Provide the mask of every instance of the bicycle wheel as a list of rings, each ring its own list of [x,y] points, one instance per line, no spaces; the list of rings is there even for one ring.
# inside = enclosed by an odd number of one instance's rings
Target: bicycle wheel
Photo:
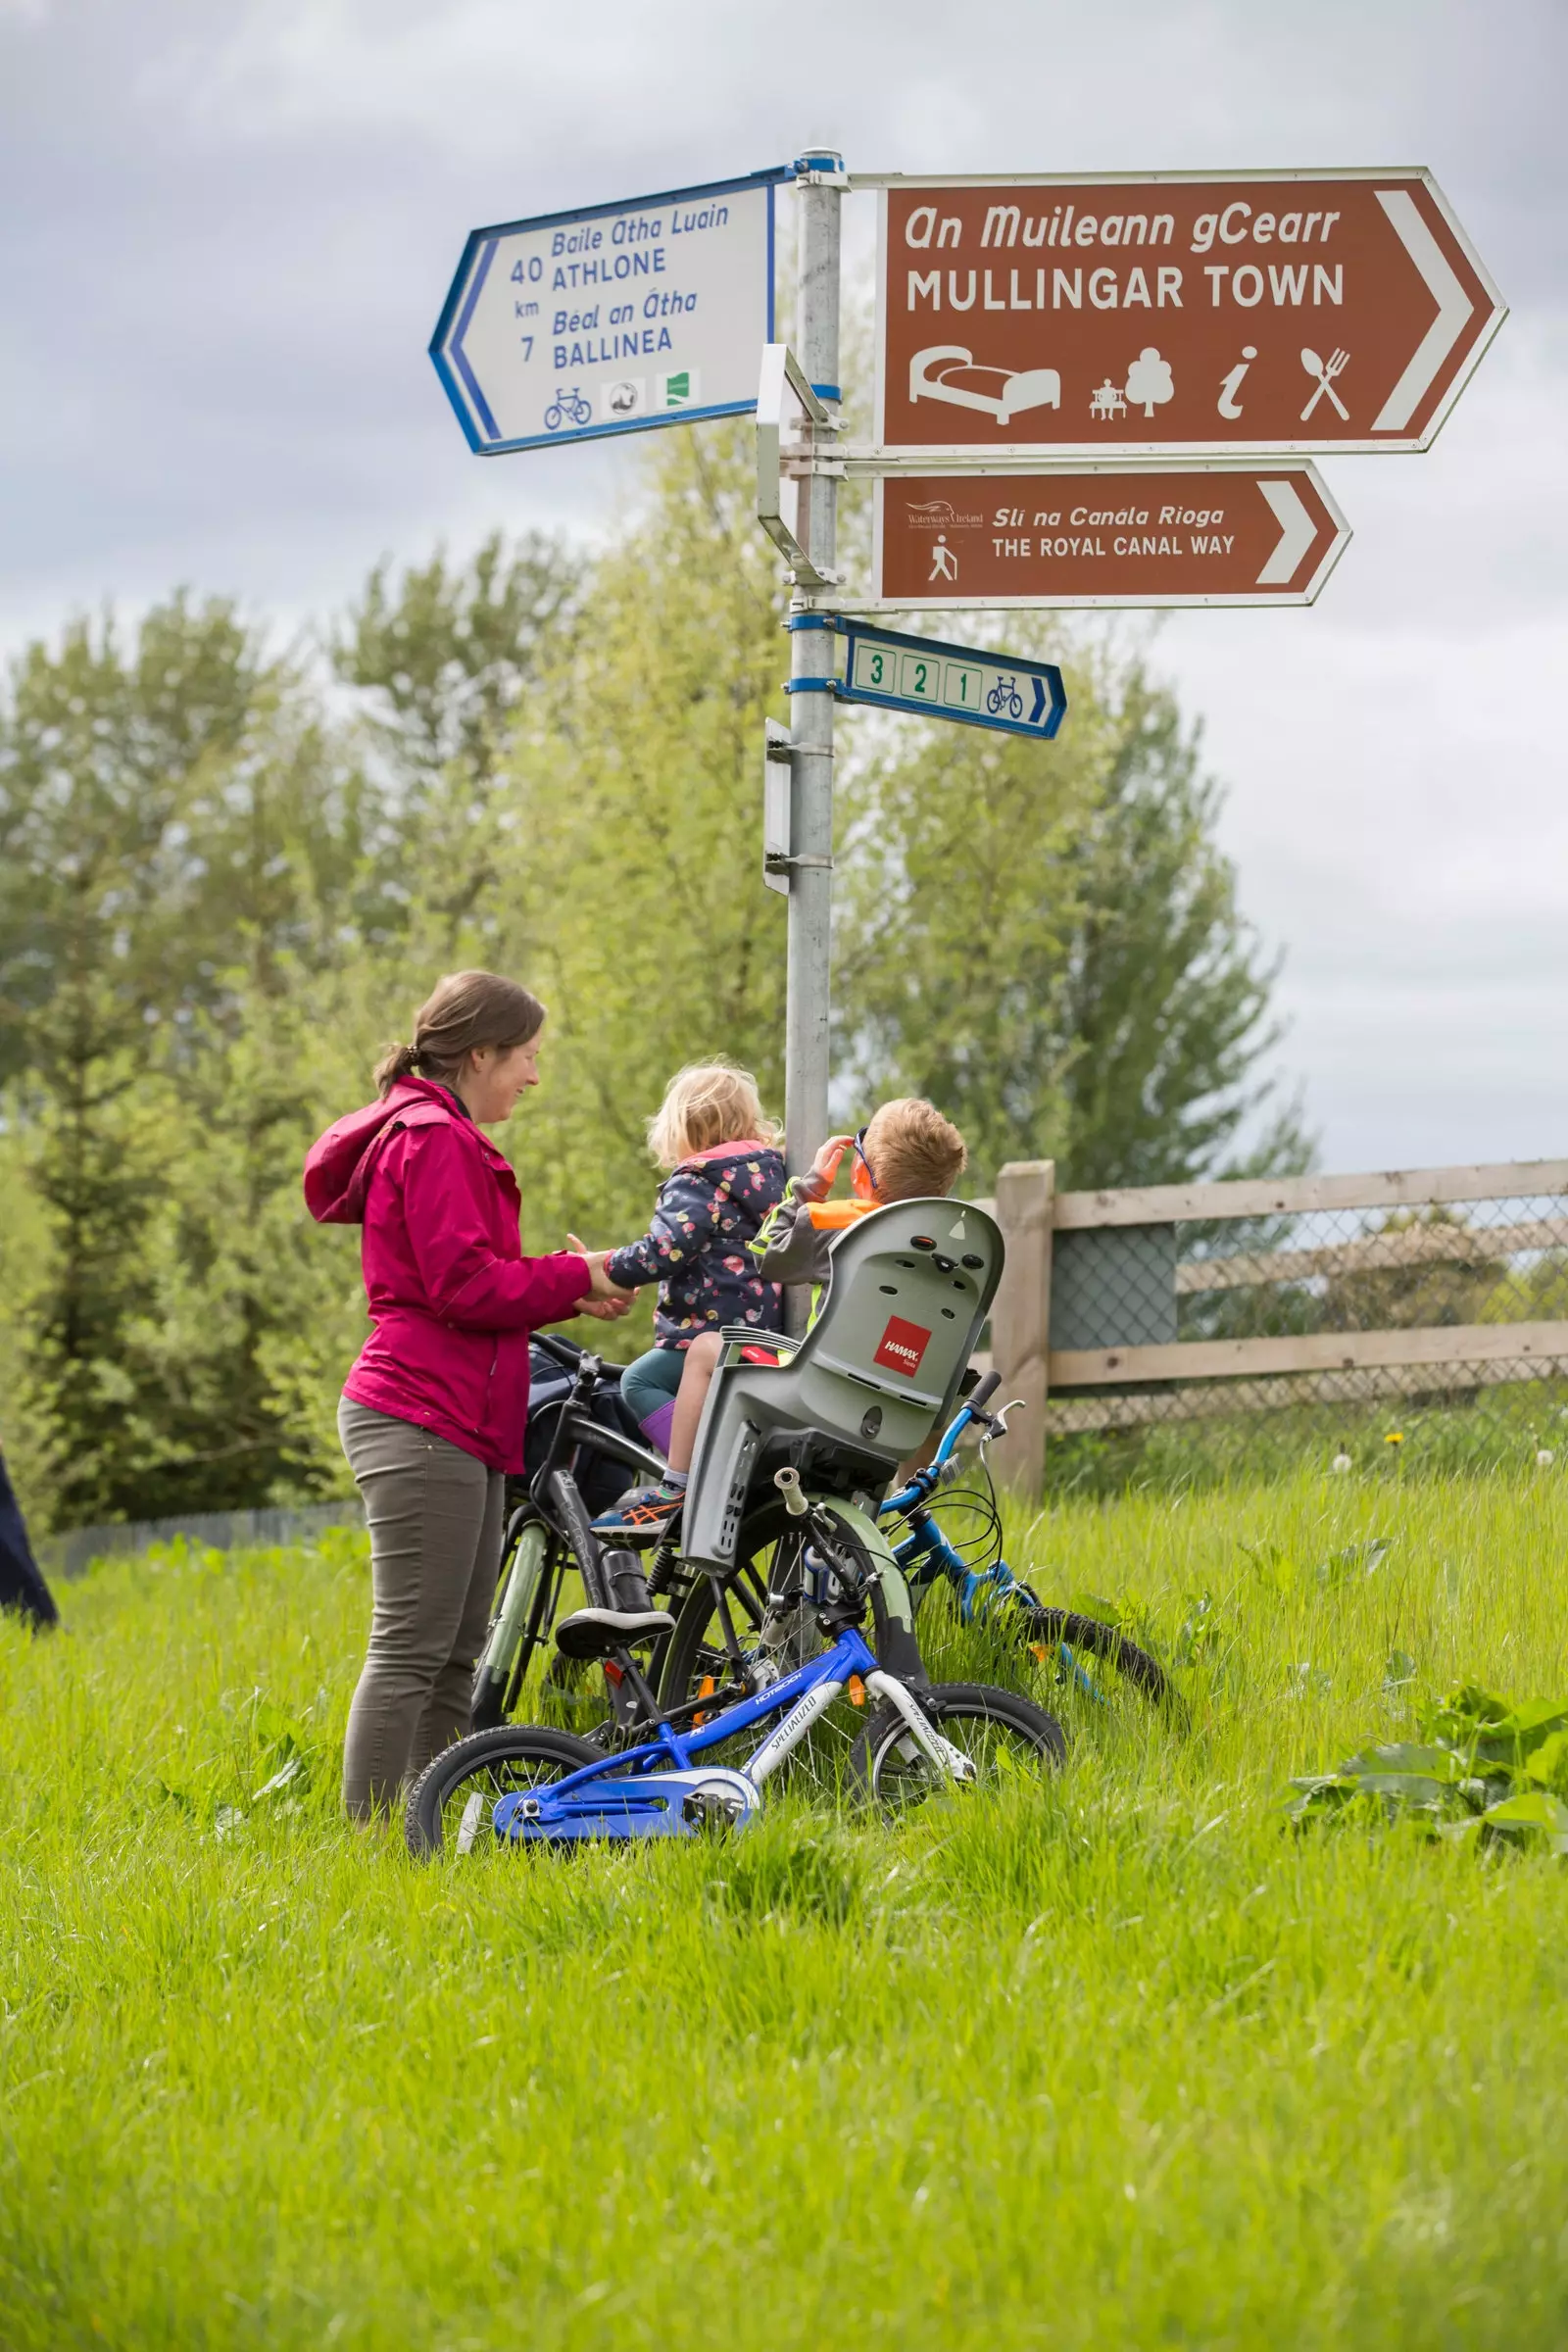
[[[799,1587],[805,1538],[780,1501],[761,1504],[744,1520],[737,1539],[733,1568],[722,1581],[728,1625],[712,1578],[700,1574],[680,1606],[664,1664],[660,1695],[666,1710],[704,1694],[734,1699],[744,1694],[744,1672],[757,1655],[768,1607],[768,1591],[786,1592]],[[792,1654],[779,1662],[787,1669],[802,1660]],[[808,1655],[821,1645],[814,1632]]]
[[[1014,1693],[981,1685],[937,1685],[917,1693],[920,1706],[948,1742],[960,1749],[977,1768],[974,1783],[958,1784],[932,1764],[911,1734],[902,1712],[889,1701],[875,1711],[856,1742],[849,1761],[849,1788],[858,1800],[875,1804],[892,1817],[913,1808],[940,1790],[1027,1786],[1063,1763],[1067,1746],[1060,1724],[1030,1701]]]
[[[541,1630],[541,1619],[554,1582],[551,1530],[538,1516],[521,1510],[514,1516],[500,1567],[495,1611],[474,1674],[469,1726],[471,1732],[497,1728],[514,1707]]]
[[[601,1750],[569,1734],[540,1726],[506,1726],[472,1735],[448,1746],[432,1760],[409,1793],[405,1811],[405,1838],[411,1854],[422,1859],[447,1850],[473,1856],[502,1849],[489,1829],[492,1807],[506,1794],[563,1779],[581,1766],[599,1760]]]
[[[803,1560],[808,1539],[780,1500],[763,1502],[741,1524],[732,1570],[719,1579],[699,1575],[681,1607],[669,1642],[660,1693],[662,1708],[669,1713],[702,1699],[711,1699],[713,1712],[749,1694],[759,1668],[772,1668],[781,1677],[819,1653],[824,1644],[810,1602],[795,1597],[803,1592]],[[864,1693],[852,1685],[851,1691],[835,1701],[780,1768],[780,1781],[835,1796],[842,1793],[851,1749],[864,1722]],[[770,1727],[765,1722],[704,1752],[704,1762],[739,1766],[760,1744]]]
[[[1112,1626],[1080,1613],[1034,1603],[1023,1616],[1024,1638],[1041,1670],[1040,1681],[1051,1688],[1054,1699],[1085,1711],[1085,1719],[1109,1713],[1134,1722],[1153,1708],[1175,1724],[1185,1720],[1185,1703],[1158,1661]]]

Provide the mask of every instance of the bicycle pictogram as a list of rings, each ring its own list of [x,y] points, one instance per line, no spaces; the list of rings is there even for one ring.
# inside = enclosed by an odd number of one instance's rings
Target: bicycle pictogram
[[[1023,716],[1024,705],[1015,680],[1009,676],[1002,675],[987,694],[986,707],[988,713],[995,715],[1004,713],[1017,720]]]
[[[582,396],[575,386],[564,393],[560,391],[545,412],[544,422],[546,430],[552,432],[562,429],[563,425],[584,426],[593,420],[591,403]]]

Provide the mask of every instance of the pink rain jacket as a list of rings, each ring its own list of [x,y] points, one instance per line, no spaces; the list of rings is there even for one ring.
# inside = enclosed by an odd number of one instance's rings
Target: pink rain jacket
[[[364,1224],[362,1263],[373,1332],[344,1385],[350,1399],[434,1432],[496,1470],[520,1472],[529,1385],[529,1332],[565,1315],[590,1287],[588,1265],[576,1251],[523,1258],[519,1233],[520,1193],[505,1156],[436,1085],[411,1076],[396,1083],[387,1098],[337,1121],[312,1148],[303,1170],[306,1202],[317,1221]]]

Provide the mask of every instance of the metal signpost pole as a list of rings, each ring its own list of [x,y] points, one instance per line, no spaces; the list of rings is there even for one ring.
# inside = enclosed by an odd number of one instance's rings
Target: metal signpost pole
[[[821,613],[806,610],[807,600],[797,593],[791,607],[791,859],[788,916],[785,1109],[787,1165],[793,1175],[807,1168],[828,1131],[829,1037],[833,826],[834,645]],[[799,168],[799,360],[819,399],[836,411],[839,398],[840,208],[846,182],[842,158],[832,151],[807,150]],[[814,473],[803,487],[803,539],[814,565],[831,574],[835,556],[837,480],[832,474]]]

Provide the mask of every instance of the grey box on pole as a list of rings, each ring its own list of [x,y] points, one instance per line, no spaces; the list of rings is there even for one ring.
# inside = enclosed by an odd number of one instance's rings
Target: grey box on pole
[[[779,721],[764,719],[765,737],[763,771],[763,877],[766,887],[788,896],[790,886],[792,770],[790,733]]]

